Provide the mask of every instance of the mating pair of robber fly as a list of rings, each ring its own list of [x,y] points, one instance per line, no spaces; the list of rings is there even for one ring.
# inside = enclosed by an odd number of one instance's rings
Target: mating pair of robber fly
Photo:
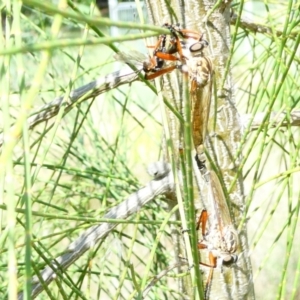
[[[197,155],[201,155],[201,149],[205,142],[211,97],[213,69],[212,63],[209,57],[203,55],[203,49],[208,46],[208,42],[203,39],[203,35],[195,31],[185,29],[181,29],[179,25],[164,24],[163,26],[171,31],[168,39],[166,35],[160,35],[158,41],[154,47],[153,56],[148,59],[138,53],[127,55],[129,54],[118,53],[115,58],[127,62],[132,61],[139,62],[143,61],[142,69],[145,73],[145,79],[150,80],[167,73],[171,72],[175,69],[182,69],[186,64],[191,83],[191,87],[190,91],[191,97],[192,135],[193,141]],[[202,263],[200,264],[211,268],[207,279],[205,290],[205,297],[207,300],[213,274],[213,269],[217,267],[217,261],[226,266],[233,264],[237,261],[237,257],[235,253],[237,249],[238,241],[237,235],[232,223],[229,210],[226,201],[219,179],[213,170],[206,170],[205,163],[202,163],[200,170],[208,186],[208,196],[211,203],[210,212],[203,210],[197,224],[197,229],[201,229],[203,238],[198,244],[198,249],[207,249],[209,252],[209,264]],[[179,63],[165,66],[167,61]],[[206,229],[209,222],[209,230]]]
[[[148,59],[140,53],[133,51],[130,53],[117,53],[115,56],[116,60],[130,62],[142,63],[142,69],[145,73],[145,79],[150,80],[167,73],[171,72],[175,69],[180,69],[187,59],[192,55],[201,53],[204,47],[208,46],[208,42],[203,39],[203,35],[195,31],[185,29],[181,29],[180,24],[173,25],[165,24],[162,26],[170,30],[170,36],[169,40],[165,34],[159,36],[159,38],[154,48],[152,57]],[[169,66],[165,66],[166,61],[177,62],[182,63]]]

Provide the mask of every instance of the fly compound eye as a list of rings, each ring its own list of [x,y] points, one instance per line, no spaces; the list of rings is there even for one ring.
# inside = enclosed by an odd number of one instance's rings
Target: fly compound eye
[[[150,71],[151,71],[152,68],[152,64],[150,62],[146,61],[144,61],[143,64],[143,69],[146,73]]]
[[[227,255],[223,257],[222,264],[226,266],[228,266],[234,263],[236,263],[238,258],[237,255]]]
[[[199,41],[190,46],[190,48],[189,48],[191,52],[198,52],[202,50],[203,48],[208,46],[208,42],[204,40],[203,41]]]

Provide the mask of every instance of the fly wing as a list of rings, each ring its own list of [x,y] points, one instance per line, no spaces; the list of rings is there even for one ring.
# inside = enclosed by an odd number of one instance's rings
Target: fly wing
[[[210,187],[212,194],[213,201],[212,205],[213,205],[214,212],[217,216],[216,218],[218,221],[218,230],[220,234],[220,241],[219,248],[223,254],[222,259],[223,259],[222,264],[229,265],[237,261],[237,256],[233,254],[237,251],[238,245],[238,235],[232,223],[228,206],[219,179],[212,169],[210,172]]]
[[[145,61],[150,60],[144,54],[134,50],[130,51],[132,52],[119,52],[114,55],[115,60],[127,63],[131,63],[140,66],[138,67],[142,66]]]
[[[210,169],[209,188],[212,199],[212,204],[215,214],[216,218],[217,218],[220,231],[221,232],[223,232],[223,229],[228,226],[232,225],[232,221],[230,215],[229,209],[226,200],[221,184],[218,177],[214,171]]]

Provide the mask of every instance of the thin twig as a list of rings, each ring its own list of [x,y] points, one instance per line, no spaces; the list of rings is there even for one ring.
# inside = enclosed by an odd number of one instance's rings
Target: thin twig
[[[178,262],[171,265],[161,272],[155,276],[152,280],[147,286],[143,292],[143,298],[145,298],[153,286],[167,274],[167,273],[176,268],[182,267],[184,265],[188,266],[188,262],[182,261],[180,262]]]

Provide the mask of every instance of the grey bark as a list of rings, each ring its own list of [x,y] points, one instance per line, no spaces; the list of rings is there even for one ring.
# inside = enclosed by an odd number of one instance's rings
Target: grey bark
[[[254,293],[251,264],[248,252],[248,246],[246,226],[243,220],[245,209],[242,174],[237,174],[240,158],[237,153],[241,136],[241,122],[235,104],[233,96],[231,74],[225,70],[230,48],[230,12],[229,3],[221,2],[218,8],[213,11],[204,23],[205,17],[211,10],[217,1],[213,0],[178,1],[148,0],[147,4],[151,23],[158,25],[165,23],[179,23],[185,28],[202,32],[205,39],[209,42],[210,54],[214,67],[215,88],[212,98],[212,104],[208,129],[207,147],[211,157],[218,168],[223,178],[223,182],[229,194],[231,215],[239,236],[238,261],[234,267],[217,267],[214,272],[209,295],[209,299],[254,299]],[[164,79],[164,94],[179,111],[181,107],[181,85],[180,72],[174,72]],[[179,123],[171,112],[169,115],[172,140],[174,145],[180,145],[180,139],[181,135]],[[181,282],[183,290],[191,297],[192,294],[185,282]],[[203,200],[205,204],[206,200],[204,195]],[[235,184],[231,187],[233,180]]]

